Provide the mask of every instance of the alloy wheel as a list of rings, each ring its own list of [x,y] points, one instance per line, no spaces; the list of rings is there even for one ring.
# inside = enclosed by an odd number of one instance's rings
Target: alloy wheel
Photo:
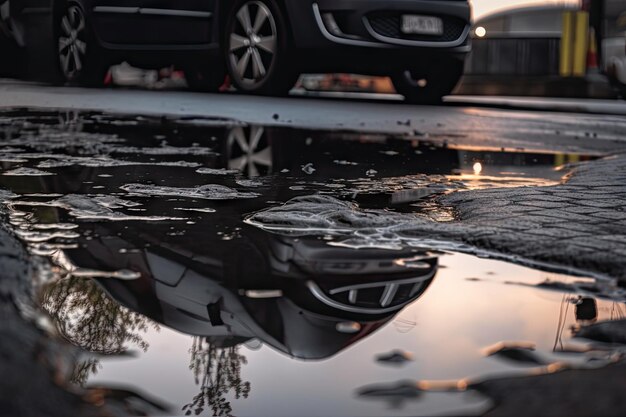
[[[269,7],[261,1],[250,1],[243,4],[237,12],[228,37],[228,58],[230,62],[232,76],[236,78],[239,84],[252,90],[265,82],[274,64],[278,47],[278,35],[276,21]]]
[[[75,4],[70,4],[60,21],[58,41],[58,52],[61,70],[67,80],[71,80],[75,79],[79,76],[85,65],[87,49],[85,16],[81,8]]]

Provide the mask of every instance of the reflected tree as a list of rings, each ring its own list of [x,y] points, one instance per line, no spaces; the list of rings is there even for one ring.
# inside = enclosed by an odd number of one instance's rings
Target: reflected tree
[[[190,350],[191,357],[190,368],[193,372],[196,384],[200,386],[200,392],[193,398],[192,402],[182,407],[186,415],[200,415],[205,409],[211,411],[214,416],[224,417],[231,416],[232,408],[230,402],[224,397],[232,392],[236,399],[248,397],[251,387],[249,382],[241,380],[241,367],[247,363],[246,357],[239,353],[239,346],[234,346],[222,348],[216,346],[205,338],[194,337],[192,346]]]
[[[149,346],[142,336],[152,326],[158,330],[158,326],[143,316],[120,305],[109,297],[93,280],[77,277],[67,277],[45,287],[41,296],[41,304],[43,308],[54,320],[61,334],[71,343],[90,352],[102,355],[119,355],[125,353],[132,345],[146,352]],[[97,372],[99,365],[98,358],[90,358],[76,364],[72,381],[79,384],[84,384],[89,376]]]

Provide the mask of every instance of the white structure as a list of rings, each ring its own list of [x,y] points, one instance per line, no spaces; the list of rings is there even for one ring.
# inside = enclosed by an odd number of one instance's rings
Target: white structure
[[[602,48],[602,59],[603,67],[612,80],[620,83],[623,88],[626,89],[626,1],[622,0],[605,0],[605,13]]]

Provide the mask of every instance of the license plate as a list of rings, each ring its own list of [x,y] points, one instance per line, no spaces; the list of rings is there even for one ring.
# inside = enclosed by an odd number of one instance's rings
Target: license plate
[[[429,16],[413,15],[402,15],[401,30],[404,34],[443,35],[443,22],[441,18]]]

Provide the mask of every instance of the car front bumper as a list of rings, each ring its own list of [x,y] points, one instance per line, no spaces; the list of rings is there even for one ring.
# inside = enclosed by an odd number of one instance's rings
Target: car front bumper
[[[319,49],[345,46],[349,47],[377,49],[420,48],[456,50],[460,52],[468,49],[468,37],[470,30],[470,7],[468,1],[448,0],[309,0],[304,2],[300,0],[289,0],[287,4],[289,19],[296,48]],[[442,35],[405,35],[399,29],[402,14],[415,14],[442,18],[444,31]]]

